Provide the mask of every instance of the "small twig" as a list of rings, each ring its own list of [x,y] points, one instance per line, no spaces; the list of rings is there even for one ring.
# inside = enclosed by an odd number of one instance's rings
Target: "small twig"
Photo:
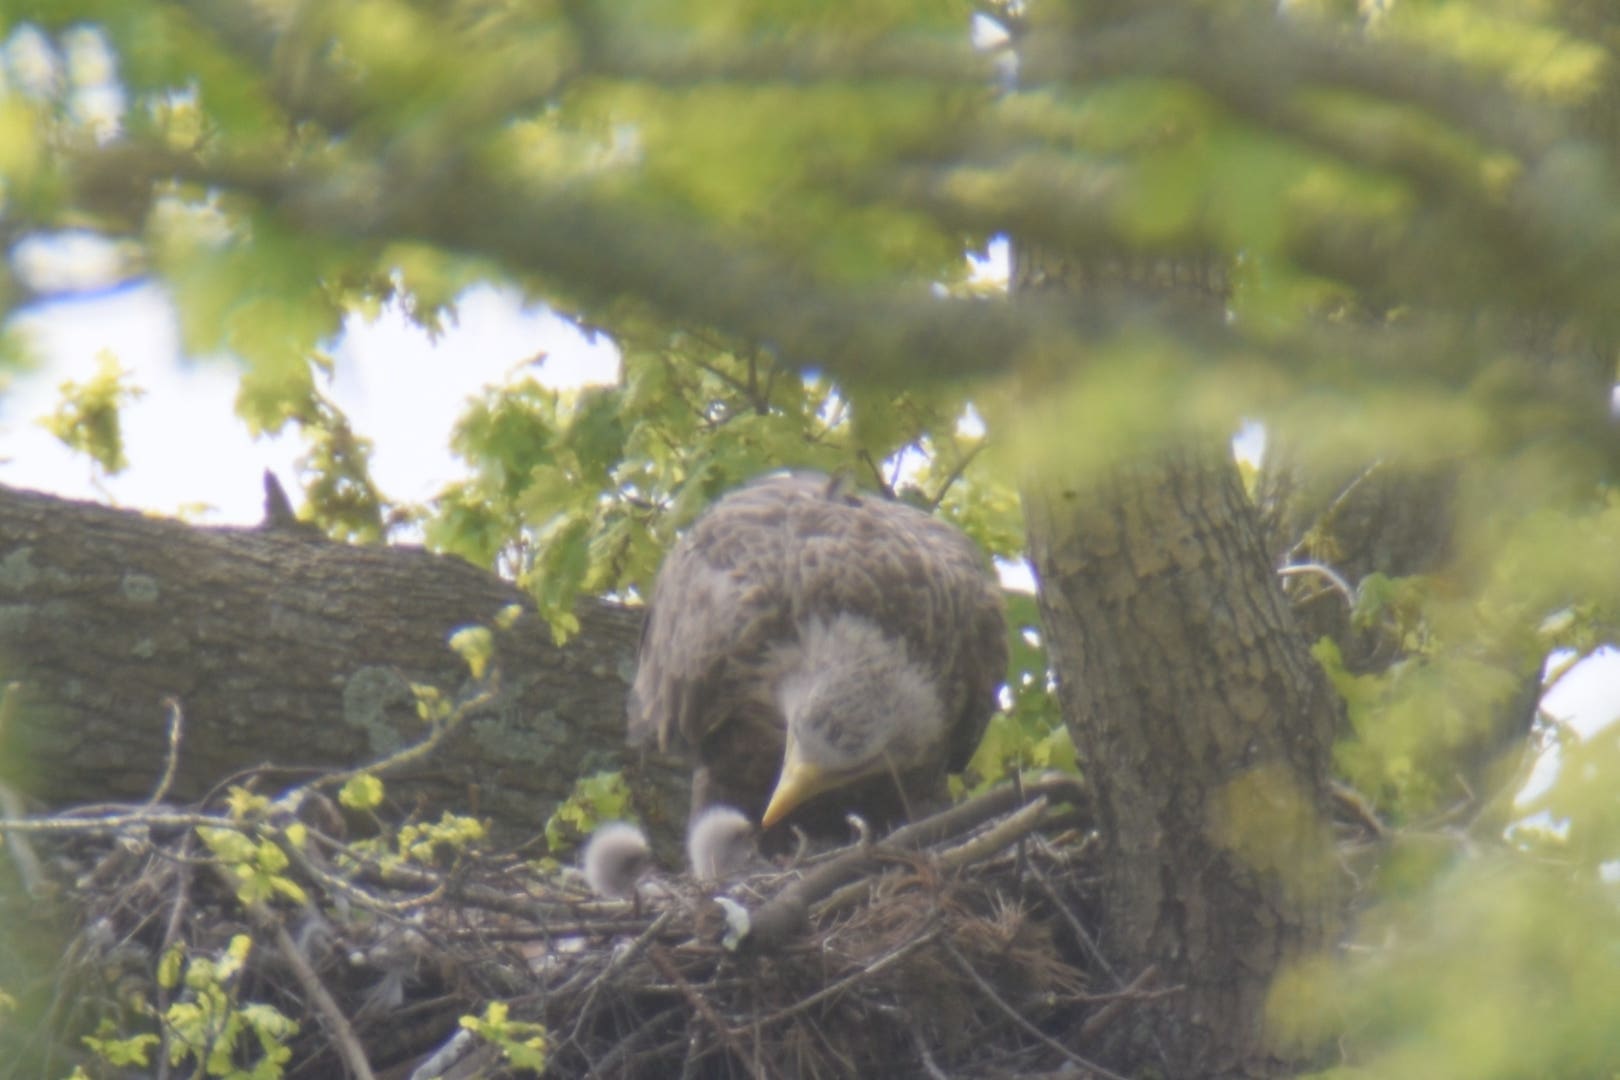
[[[1346,503],[1353,492],[1380,468],[1384,465],[1383,459],[1376,459],[1361,472],[1347,483],[1324,510],[1318,516],[1312,527],[1293,545],[1288,554],[1290,561],[1304,552],[1310,533],[1323,524],[1329,522]]]
[[[326,1022],[329,1036],[354,1080],[374,1080],[374,1075],[364,1050],[347,1018],[300,951],[283,924],[270,910],[262,905],[254,905],[258,910],[254,919],[271,930],[279,950],[311,1004]]]
[[[1157,976],[1157,966],[1149,965],[1127,986],[1116,994],[1110,996],[1110,1000],[1081,1026],[1080,1035],[1082,1041],[1090,1040],[1102,1031],[1128,1004],[1152,1000],[1180,992],[1180,986],[1151,991],[1146,988]]]
[[[1349,811],[1351,815],[1382,841],[1389,838],[1389,830],[1379,818],[1375,808],[1363,795],[1352,787],[1339,781],[1331,781],[1330,786],[1330,793],[1335,802]]]
[[[46,885],[46,876],[41,862],[23,835],[7,831],[6,840],[23,887],[30,896],[39,896]],[[18,711],[21,694],[21,682],[9,682],[0,693],[0,736],[11,727]],[[21,797],[10,785],[0,782],[0,813],[4,819],[0,824],[8,824],[26,817],[26,810]]]
[[[177,883],[159,953],[159,957],[166,956],[180,935],[181,924],[189,904],[191,874],[190,867],[186,865],[195,833],[189,832],[183,836],[178,854],[181,864],[176,868]],[[166,1080],[170,1075],[169,1049],[172,1033],[170,1025],[164,1023],[161,1027],[161,1041],[159,1050],[157,1080]],[[157,987],[157,1015],[166,1015],[170,1002],[170,989],[160,982]]]
[[[851,907],[867,896],[875,883],[876,876],[863,876],[836,889],[824,898],[813,903],[809,911],[811,918],[822,919]],[[884,846],[871,849],[877,862],[898,862],[914,866],[918,857],[908,853],[900,853]]]
[[[25,818],[25,808],[21,797],[10,785],[0,782],[0,829],[5,831],[6,841],[21,883],[28,895],[37,897],[43,894],[48,882],[42,863],[21,830],[13,831],[10,826],[24,824],[20,819]]]
[[[750,913],[750,930],[744,942],[751,948],[772,948],[780,945],[796,935],[807,923],[809,910],[812,905],[828,897],[841,887],[862,876],[876,859],[876,850],[870,847],[855,847],[809,871]]]
[[[934,1060],[927,1043],[920,1031],[914,1028],[911,1031],[914,1047],[918,1054],[920,1064],[930,1080],[949,1080],[947,1074],[942,1071]]]
[[[986,440],[982,440],[964,454],[959,453],[957,462],[944,479],[935,495],[929,501],[930,512],[937,510],[950,489],[963,475],[969,466],[988,444]]]
[[[1011,811],[1030,799],[1041,796],[1070,801],[1084,801],[1087,790],[1077,777],[1065,773],[1047,772],[1018,786],[1010,783],[999,786],[982,795],[891,833],[884,842],[887,846],[905,849],[923,848],[968,831],[989,820]]]
[[[884,476],[881,466],[869,451],[863,449],[857,454],[858,459],[867,466],[873,478],[875,486],[885,498],[892,499],[896,497],[893,487]]]
[[[681,989],[684,998],[694,1010],[715,1032],[723,1044],[732,1054],[742,1068],[756,1080],[761,1080],[764,1075],[738,1042],[733,1031],[714,1010],[712,1006],[680,972],[662,948],[655,945],[648,948],[648,957],[664,976]]]
[[[609,1053],[601,1061],[591,1062],[581,1049],[589,1062],[587,1076],[608,1076],[639,1075],[643,1071],[632,1068],[621,1068],[621,1062],[630,1056],[636,1045],[651,1033],[656,1035],[661,1027],[666,1027],[680,1018],[678,1010],[671,1009],[655,1013],[637,1028],[622,1037]],[[653,1050],[654,1060],[658,1059],[657,1050]]]
[[[577,1044],[582,1026],[592,1014],[596,997],[602,986],[628,966],[672,920],[676,909],[670,908],[661,913],[629,946],[612,957],[610,961],[585,989],[585,998],[576,1010],[577,1018],[569,1040]]]
[[[59,834],[120,832],[134,825],[183,829],[202,827],[232,828],[244,832],[250,827],[221,816],[199,813],[152,813],[128,812],[87,819],[74,818],[66,815],[10,821],[0,821],[0,832],[30,834]]]
[[[934,857],[935,864],[944,869],[955,869],[994,855],[1017,843],[1039,825],[1046,806],[1046,798],[1042,796],[983,833]],[[821,918],[850,906],[862,897],[872,884],[871,880],[861,879],[844,885],[813,906],[810,915]],[[885,843],[871,849],[879,859],[899,857],[900,853]]]
[[[762,1028],[797,1015],[860,982],[870,978],[940,937],[943,928],[936,924],[872,962],[864,964],[852,973],[800,1000],[754,1022],[755,1027]]]
[[[447,887],[442,879],[426,894],[396,901],[386,900],[362,889],[317,865],[309,855],[288,840],[283,829],[266,830],[269,838],[305,876],[331,894],[344,896],[357,905],[377,913],[401,916],[439,899],[443,896]]]
[[[993,1005],[1024,1031],[1060,1054],[1069,1061],[1109,1080],[1126,1080],[1118,1074],[1081,1056],[1048,1035],[1024,1017],[1001,997],[994,987],[990,985],[954,947],[946,938],[941,944],[944,950]]]
[[[1336,571],[1325,564],[1316,562],[1290,564],[1278,568],[1276,572],[1279,576],[1284,577],[1311,574],[1325,578],[1336,592],[1342,595],[1348,607],[1353,611],[1356,605],[1354,592],[1346,580]]]
[[[295,810],[305,790],[320,790],[340,787],[354,777],[362,775],[382,776],[418,762],[429,756],[460,727],[471,713],[493,701],[499,690],[497,676],[492,673],[485,688],[462,703],[423,740],[363,766],[326,774],[283,794],[277,801]]]
[[[138,813],[145,813],[154,809],[167,795],[176,774],[183,731],[183,714],[179,701],[173,697],[165,697],[162,702],[169,714],[167,733],[167,748],[164,771],[157,786]]]
[[[1027,868],[1053,904],[1063,916],[1077,938],[1102,970],[1117,985],[1123,985],[1123,980],[1109,962],[1092,935],[1080,920],[1063,901],[1046,875],[1031,860]]]
[[[1084,789],[1076,778],[1062,773],[1047,773],[1021,787],[1006,784],[974,799],[891,833],[881,844],[870,847],[853,846],[819,864],[750,913],[752,929],[746,941],[754,948],[771,948],[789,939],[806,924],[811,906],[828,899],[845,886],[863,876],[878,858],[898,852],[916,850],[960,834],[1018,807],[1025,797],[1083,798]]]
[[[1037,797],[1031,802],[984,832],[940,853],[935,860],[942,868],[955,869],[989,857],[1015,844],[1040,825],[1048,804],[1045,795]]]

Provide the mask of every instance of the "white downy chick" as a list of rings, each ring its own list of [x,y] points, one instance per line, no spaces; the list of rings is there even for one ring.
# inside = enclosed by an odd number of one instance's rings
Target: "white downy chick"
[[[729,806],[717,805],[706,809],[690,822],[687,839],[687,850],[690,869],[697,879],[705,881],[723,881],[741,874],[756,857],[753,825],[743,813]]]
[[[595,830],[585,848],[582,859],[584,877],[591,890],[599,896],[607,898],[628,898],[634,895],[638,884],[652,867],[652,853],[646,837],[640,828],[627,822],[609,822]]]

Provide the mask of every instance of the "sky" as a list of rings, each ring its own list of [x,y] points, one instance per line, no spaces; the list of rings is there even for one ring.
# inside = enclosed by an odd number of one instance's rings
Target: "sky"
[[[256,524],[262,516],[261,472],[274,469],[290,492],[296,490],[295,463],[302,450],[296,435],[252,439],[232,411],[238,369],[229,358],[197,360],[181,357],[175,316],[159,286],[138,284],[40,307],[23,320],[44,366],[18,377],[0,396],[0,483],[184,517],[205,524]],[[374,321],[352,318],[334,352],[336,375],[324,389],[361,433],[374,440],[373,476],[391,498],[423,502],[466,470],[447,448],[451,428],[471,397],[518,372],[527,373],[540,353],[539,377],[555,387],[573,387],[616,379],[618,354],[607,340],[588,341],[571,324],[511,293],[481,286],[462,297],[456,321],[436,342],[392,307]],[[129,470],[98,482],[87,458],[67,450],[37,422],[56,407],[61,383],[93,376],[103,350],[111,350],[146,394],[122,410]],[[1544,699],[1544,709],[1588,736],[1620,717],[1620,653],[1609,652],[1576,667]],[[1544,755],[1522,799],[1543,788],[1556,774],[1556,751]],[[1239,454],[1256,455],[1264,435],[1251,426],[1236,440]]]
[[[148,284],[46,306],[25,318],[24,325],[46,365],[17,379],[0,399],[0,483],[169,513],[185,510],[192,520],[213,524],[254,524],[262,517],[261,472],[267,467],[277,472],[289,492],[296,488],[294,463],[303,450],[295,433],[254,440],[232,411],[239,368],[228,358],[186,360],[180,354],[177,322],[160,288]],[[336,375],[323,390],[343,409],[359,432],[375,438],[374,477],[391,498],[424,501],[465,470],[447,449],[452,423],[484,386],[501,383],[545,352],[539,374],[553,386],[578,386],[617,378],[617,351],[604,339],[589,343],[570,324],[539,307],[525,307],[515,294],[482,287],[463,297],[457,322],[435,343],[391,306],[375,322],[352,318],[335,353]],[[145,395],[121,411],[129,470],[97,483],[88,459],[65,448],[36,421],[56,407],[63,381],[84,381],[94,374],[103,350],[111,350]]]

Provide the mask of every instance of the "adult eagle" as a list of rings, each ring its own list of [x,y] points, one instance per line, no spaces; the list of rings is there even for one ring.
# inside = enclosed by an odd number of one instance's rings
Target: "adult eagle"
[[[768,828],[786,819],[823,834],[847,831],[843,816],[851,810],[882,826],[943,795],[946,774],[967,764],[995,707],[1008,660],[1004,613],[998,583],[982,552],[957,529],[907,505],[854,492],[822,475],[773,475],[718,500],[674,547],[661,570],[645,625],[628,711],[631,742],[682,743],[696,752],[692,815],[715,803],[736,806]]]

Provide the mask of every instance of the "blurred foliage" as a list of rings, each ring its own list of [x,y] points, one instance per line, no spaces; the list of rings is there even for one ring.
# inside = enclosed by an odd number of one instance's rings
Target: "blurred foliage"
[[[408,823],[400,827],[397,839],[397,849],[401,858],[428,866],[450,866],[462,854],[481,846],[487,838],[488,830],[486,823],[474,818],[445,811],[438,821]]]
[[[62,399],[55,412],[41,420],[41,424],[66,446],[89,456],[99,471],[114,476],[128,467],[123,441],[120,409],[122,405],[143,395],[144,391],[128,382],[128,375],[114,355],[104,351],[99,355],[97,372],[85,382],[65,381],[60,388]]]
[[[464,1016],[460,1019],[462,1028],[499,1047],[506,1062],[516,1069],[538,1075],[545,1072],[548,1033],[542,1024],[510,1019],[508,1003],[492,1000],[481,1017]]]
[[[763,469],[823,468],[939,510],[996,555],[1014,558],[1023,544],[1013,478],[1031,466],[1082,474],[1195,430],[1228,432],[1253,419],[1319,474],[1386,460],[1457,471],[1462,489],[1445,566],[1351,581],[1351,620],[1392,662],[1350,671],[1331,641],[1316,650],[1350,707],[1338,768],[1389,819],[1424,836],[1457,800],[1457,760],[1550,650],[1585,656],[1620,637],[1616,434],[1609,410],[1620,315],[1620,9],[1587,0],[1094,0],[1022,4],[635,2],[0,0],[0,214],[9,251],[0,300],[13,313],[52,293],[15,255],[22,243],[88,231],[171,292],[189,353],[229,352],[246,366],[237,410],[255,432],[295,425],[307,435],[306,511],[334,536],[373,540],[397,523],[420,522],[430,542],[522,581],[562,641],[580,594],[641,598],[671,538],[719,493]],[[1280,991],[1280,1026],[1346,1054],[1339,1076],[1598,1076],[1620,1069],[1608,1018],[1619,930],[1605,868],[1620,857],[1613,794],[1620,775],[1611,729],[1562,739],[1556,783],[1531,806],[1548,825],[1392,857],[1359,952]],[[453,439],[468,474],[425,509],[392,504],[368,477],[369,444],[320,393],[343,323],[392,305],[437,334],[465,289],[484,282],[514,287],[617,343],[623,364],[615,385],[563,392],[526,370],[473,400]],[[1014,596],[1011,695],[974,763],[977,776],[1071,762],[1028,601]],[[1080,296],[1004,295],[963,257],[1003,234],[1035,239],[1051,267],[1123,268]],[[120,465],[117,379],[68,392],[58,432],[110,471]],[[1217,319],[1164,300],[1190,255],[1229,303]],[[612,810],[606,787],[555,820],[560,842]],[[1011,30],[1019,52],[968,43],[974,10]],[[1345,556],[1324,526],[1306,547],[1328,565]],[[427,846],[473,842],[452,824]]]
[[[1018,771],[1056,769],[1073,772],[1078,768],[1075,748],[1059,712],[1052,686],[1036,602],[1028,593],[1007,594],[1010,656],[1005,708],[993,716],[968,769],[977,782],[974,792],[986,789]]]
[[[232,1080],[275,1080],[293,1055],[287,1043],[297,1032],[299,1025],[271,1005],[259,1002],[238,1003],[235,985],[253,944],[249,936],[235,936],[219,960],[194,955],[186,964],[182,983],[186,992],[156,1018],[170,1034],[169,1049],[170,1064],[194,1063],[195,1075],[222,1077]],[[119,1063],[109,1056],[109,1064]]]
[[[631,792],[622,773],[617,771],[603,771],[576,779],[574,790],[545,823],[544,831],[548,851],[553,857],[574,847],[603,823],[627,818],[631,812]]]
[[[760,351],[733,350],[700,334],[681,332],[641,348],[626,339],[619,384],[571,392],[548,389],[534,375],[520,374],[504,386],[488,388],[458,425],[452,443],[472,474],[443,493],[425,527],[430,543],[506,573],[528,587],[560,641],[578,629],[571,610],[578,593],[646,596],[663,552],[675,535],[719,494],[772,467],[800,467],[840,473],[941,510],[999,555],[1014,556],[1021,547],[1016,495],[974,465],[982,439],[961,432],[965,400],[947,387],[875,397],[868,406],[856,406],[825,379],[786,368]]]
[[[166,953],[159,965],[161,985],[167,990],[179,990],[177,997],[161,1010],[137,992],[121,1003],[144,1027],[160,1027],[167,1039],[150,1030],[127,1035],[111,1017],[105,1017],[95,1031],[81,1040],[96,1062],[94,1072],[79,1064],[69,1076],[70,1080],[88,1080],[92,1076],[127,1074],[132,1067],[150,1069],[160,1046],[165,1047],[169,1066],[190,1065],[192,1076],[220,1077],[229,1080],[274,1080],[282,1075],[293,1050],[286,1044],[298,1033],[299,1025],[269,1003],[238,1001],[241,977],[255,943],[248,935],[235,935],[217,956],[190,955],[179,945]]]

